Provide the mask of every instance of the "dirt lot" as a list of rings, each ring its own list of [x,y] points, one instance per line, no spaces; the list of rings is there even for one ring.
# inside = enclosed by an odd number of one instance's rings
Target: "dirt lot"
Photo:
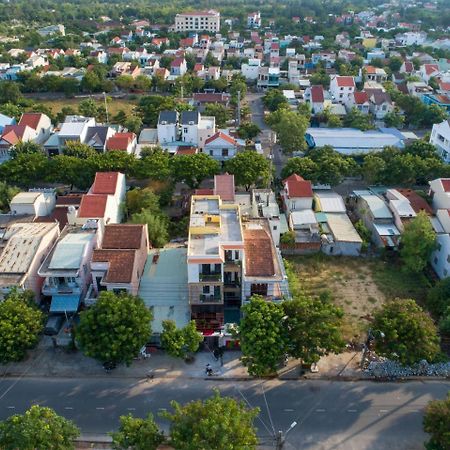
[[[78,109],[78,104],[84,99],[76,98],[69,98],[67,99],[57,99],[39,100],[36,102],[43,104],[51,109],[53,114],[57,114],[64,107],[70,106],[76,110]],[[113,117],[120,111],[118,110],[123,110],[127,115],[131,114],[137,103],[137,101],[135,101],[124,99],[112,98],[108,105],[108,111],[111,117]],[[100,99],[95,102],[100,106],[104,106],[104,99]]]
[[[329,295],[345,312],[344,334],[347,340],[355,339],[363,341],[373,311],[389,298],[413,298],[421,302],[424,297],[428,284],[426,277],[412,277],[403,273],[395,262],[372,258],[331,257],[321,253],[313,255],[285,258],[291,263],[297,278],[299,289],[307,294],[312,296]]]

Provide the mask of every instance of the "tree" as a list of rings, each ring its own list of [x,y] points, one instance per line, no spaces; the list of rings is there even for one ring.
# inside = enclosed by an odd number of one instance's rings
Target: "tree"
[[[47,178],[48,181],[64,183],[70,185],[71,189],[75,186],[80,189],[88,189],[93,181],[98,168],[96,157],[88,157],[87,159],[83,159],[77,156],[63,155],[54,156],[49,162],[49,172]]]
[[[37,181],[45,178],[48,170],[48,158],[42,153],[32,153],[30,154],[19,154],[14,158],[0,165],[0,179],[4,180],[12,184],[17,184],[23,186],[30,186]]]
[[[354,106],[350,111],[344,118],[344,126],[358,129],[364,131],[368,130],[373,128],[370,117],[368,114],[363,113]]]
[[[67,156],[72,156],[81,159],[86,159],[94,157],[98,154],[91,146],[78,141],[67,141],[63,150],[63,154]]]
[[[447,114],[446,109],[435,104],[433,104],[425,108],[423,116],[421,118],[421,125],[425,127],[430,127],[434,124],[441,123],[447,119]]]
[[[403,59],[400,57],[396,56],[392,56],[389,60],[388,66],[393,73],[394,71],[394,73],[399,71],[403,63]]]
[[[242,354],[243,352],[242,362],[247,368],[250,375],[259,376],[265,375],[276,372],[278,366],[286,354],[288,341],[287,330],[283,319],[284,315],[284,311],[280,304],[266,301],[262,296],[254,295],[247,304],[242,307],[243,317],[240,323],[239,332]]]
[[[290,175],[295,174],[302,176],[304,179],[312,181],[314,183],[317,181],[319,172],[319,167],[311,158],[307,157],[294,157],[289,159],[281,171],[281,175],[282,179],[287,179]]]
[[[142,127],[143,123],[141,118],[137,116],[133,115],[131,115],[124,121],[124,125],[128,130],[137,134],[140,130]]]
[[[78,110],[80,114],[86,117],[97,117],[98,113],[98,107],[96,103],[92,98],[88,98],[81,101],[78,106]]]
[[[225,128],[229,119],[229,112],[227,108],[221,104],[217,103],[215,104],[207,104],[204,112],[206,116],[214,116],[216,120],[216,126],[219,128]]]
[[[327,117],[327,123],[328,127],[333,128],[338,128],[342,127],[342,120],[338,115],[329,113]]]
[[[255,138],[261,131],[259,127],[254,123],[250,122],[246,122],[241,124],[238,130],[239,137],[246,140]]]
[[[432,144],[423,140],[416,140],[409,144],[405,147],[404,152],[405,153],[417,156],[421,158],[431,158],[440,159],[439,155],[437,154],[436,147]]]
[[[310,104],[305,102],[303,103],[299,103],[297,110],[299,114],[305,117],[308,122],[308,124],[311,120],[312,113]]]
[[[140,189],[142,188],[137,188],[127,191],[126,197],[127,211],[129,215],[142,212],[142,210],[146,210],[154,214],[161,214],[160,206],[159,202],[159,198],[152,189],[148,188]]]
[[[382,182],[382,178],[385,174],[386,164],[383,158],[375,154],[369,154],[364,157],[362,168],[362,173],[365,180],[370,184]]]
[[[19,107],[19,106],[12,103],[7,103],[0,105],[0,113],[4,114],[5,115],[16,119],[16,121],[19,121],[21,116],[23,112],[23,108]]]
[[[27,351],[35,346],[38,342],[40,334],[43,328],[43,313],[38,309],[33,300],[35,295],[30,291],[20,292],[17,290],[13,290],[0,305],[0,363],[6,363],[12,361],[19,361],[25,357]]]
[[[398,113],[400,112],[397,111],[392,111],[387,113],[384,117],[384,122],[387,127],[399,128],[403,128],[403,127],[405,120],[404,116]]]
[[[446,311],[449,306],[450,308],[450,278],[445,278],[440,280],[428,291],[426,303],[427,308],[433,315],[437,317],[441,317]]]
[[[436,248],[436,234],[426,213],[421,210],[414,219],[405,226],[401,241],[400,255],[406,270],[411,272],[418,273],[422,271],[426,266],[433,250]]]
[[[150,178],[154,180],[165,181],[171,176],[170,157],[169,153],[165,151],[160,147],[143,147],[141,151],[141,158],[136,165],[136,176],[140,178]]]
[[[20,189],[16,187],[8,185],[5,181],[0,181],[0,213],[4,213],[9,211],[9,208],[10,202],[15,195],[20,192]]]
[[[168,226],[168,221],[167,217],[161,214],[156,214],[149,210],[145,209],[138,213],[134,213],[131,217],[130,222],[137,224],[147,224],[149,241],[153,247],[162,248],[167,243],[169,239]]]
[[[204,179],[210,178],[219,172],[219,163],[208,155],[204,153],[198,153],[191,155],[181,155],[173,157],[171,161],[172,169],[172,173],[175,180],[180,182],[184,182],[192,189],[197,188]]]
[[[285,109],[281,109],[279,115],[277,115],[278,121],[271,126],[277,134],[277,138],[284,152],[289,154],[295,151],[301,151],[306,149],[305,132],[309,125],[309,123],[305,116],[303,116],[296,112]]]
[[[425,444],[426,450],[448,450],[450,447],[450,391],[444,400],[434,400],[429,402],[425,409],[423,421],[424,431],[430,434],[430,440]]]
[[[146,418],[138,418],[134,417],[130,414],[120,417],[120,426],[117,432],[111,433],[113,450],[157,450],[160,444],[164,443],[164,435],[159,429],[153,418],[153,416],[150,412]]]
[[[160,112],[164,110],[171,110],[175,109],[175,100],[173,97],[165,96],[153,95],[155,96],[145,96],[141,97],[137,109],[142,117],[145,124],[156,128],[158,117]]]
[[[244,186],[247,191],[249,190],[252,185],[261,186],[267,186],[272,175],[269,161],[262,155],[250,150],[246,150],[246,151],[239,153],[233,158],[229,160],[225,163],[225,170],[234,175],[236,184],[239,186]]]
[[[212,449],[217,450],[255,450],[258,444],[254,422],[260,409],[248,409],[246,405],[229,397],[221,397],[217,389],[213,396],[205,400],[192,401],[182,406],[175,401],[171,403],[174,413],[165,412],[161,415],[170,421],[170,427],[171,445],[178,450]]]
[[[391,300],[384,304],[382,308],[375,312],[372,324],[372,329],[383,333],[383,337],[377,338],[375,342],[375,349],[378,354],[396,360],[405,365],[413,364],[424,359],[430,362],[433,361],[440,351],[439,340],[436,327],[429,315],[422,310],[413,299],[396,299]]]
[[[272,89],[268,90],[262,99],[263,103],[269,110],[273,112],[277,110],[282,106],[288,106],[288,101],[281,90],[277,89]]]
[[[326,298],[313,299],[308,297],[298,296],[292,300],[283,302],[282,304],[286,317],[285,326],[288,331],[288,352],[291,356],[301,359],[307,363],[317,363],[321,357],[330,353],[339,353],[344,348],[345,344],[341,331],[342,325],[343,312],[341,308],[334,305],[330,299]]]
[[[161,345],[170,356],[186,359],[190,353],[195,353],[198,349],[200,344],[203,340],[203,336],[197,331],[195,321],[191,321],[184,327],[180,329],[176,329],[176,323],[172,320],[164,320],[162,324],[163,326],[163,331],[161,334]]]
[[[119,89],[126,90],[130,90],[134,85],[134,78],[130,75],[125,74],[119,76],[115,79],[115,83]]]
[[[19,141],[10,151],[10,155],[12,159],[17,158],[18,155],[24,155],[40,153],[43,154],[44,152],[43,147],[40,145],[32,141]]]
[[[17,104],[21,100],[22,96],[18,83],[11,81],[0,81],[0,103],[4,104],[5,103]]]
[[[34,405],[23,414],[15,414],[4,421],[0,423],[0,447],[4,450],[33,450],[37,449],[58,450],[70,450],[75,448],[73,440],[79,436],[80,432],[73,422],[60,416],[51,408]]]
[[[110,291],[103,291],[99,296],[95,304],[89,309],[80,313],[80,322],[76,330],[76,338],[83,352],[88,356],[104,362],[120,363],[125,362],[128,366],[148,339],[151,335],[151,326],[152,315],[141,298],[125,293],[117,295]]]

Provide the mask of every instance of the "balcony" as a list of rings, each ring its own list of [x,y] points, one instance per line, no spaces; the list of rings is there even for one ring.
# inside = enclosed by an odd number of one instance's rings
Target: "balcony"
[[[217,304],[222,303],[222,298],[220,294],[200,294],[199,299],[199,303],[219,303]]]
[[[224,264],[224,271],[233,272],[238,272],[241,270],[241,266],[242,264],[240,260],[226,260]]]
[[[202,281],[221,281],[222,276],[221,272],[216,272],[214,273],[210,273],[208,274],[204,273],[200,273],[199,276],[199,280]]]
[[[57,294],[81,294],[81,288],[75,283],[69,283],[51,284],[46,281],[42,288],[42,294],[47,296],[51,296]]]
[[[224,282],[224,287],[237,288],[239,288],[241,285],[241,281],[238,279],[233,280],[229,279],[225,279]]]

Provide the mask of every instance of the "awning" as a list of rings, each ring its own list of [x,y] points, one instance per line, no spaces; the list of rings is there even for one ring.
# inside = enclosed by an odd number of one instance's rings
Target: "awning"
[[[50,312],[55,313],[68,313],[77,312],[80,300],[80,295],[53,295],[50,308]]]

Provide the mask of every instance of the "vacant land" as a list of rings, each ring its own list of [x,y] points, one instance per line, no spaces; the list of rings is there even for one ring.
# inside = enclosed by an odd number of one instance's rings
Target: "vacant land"
[[[331,297],[336,304],[342,307],[345,313],[344,335],[347,340],[354,339],[360,341],[364,340],[373,311],[389,298],[415,298],[420,304],[423,300],[428,286],[428,280],[423,276],[410,276],[404,273],[396,262],[372,258],[331,257],[318,252],[319,254],[286,258],[291,264],[296,275],[297,287],[306,294],[313,296],[327,295]]]
[[[81,101],[86,98],[68,98],[66,99],[48,99],[42,100],[40,99],[35,102],[43,104],[51,109],[54,115],[58,114],[62,109],[64,107],[72,107],[76,111],[78,111],[78,106]],[[110,117],[114,117],[122,109],[128,116],[132,113],[138,102],[134,100],[113,98],[108,101],[108,110]],[[98,106],[104,106],[104,99],[94,99]]]

